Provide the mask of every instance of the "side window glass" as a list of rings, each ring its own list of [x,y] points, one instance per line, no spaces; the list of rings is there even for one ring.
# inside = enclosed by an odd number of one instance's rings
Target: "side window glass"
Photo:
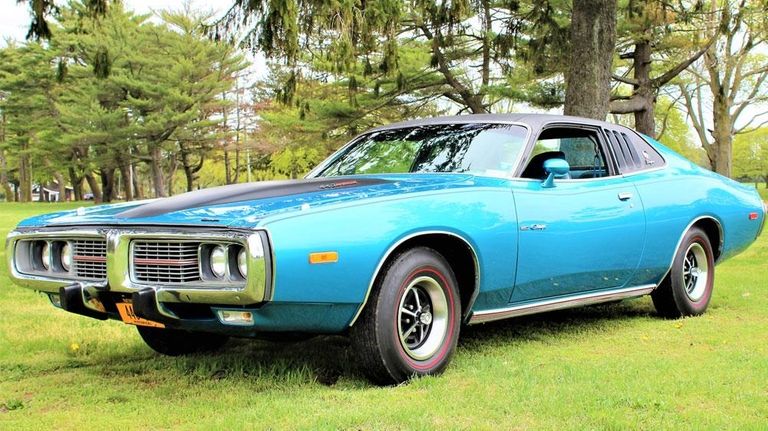
[[[598,137],[598,131],[563,127],[547,128],[542,132],[535,143],[534,147],[521,177],[526,178],[543,179],[547,176],[543,168],[544,162],[551,158],[563,158],[570,164],[570,179],[588,179],[608,176],[607,161]]]

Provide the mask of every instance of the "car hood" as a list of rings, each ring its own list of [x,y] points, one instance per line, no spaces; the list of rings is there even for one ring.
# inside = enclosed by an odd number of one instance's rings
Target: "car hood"
[[[139,226],[156,225],[201,225],[231,227],[253,227],[269,216],[285,214],[342,203],[347,203],[398,195],[476,186],[476,177],[465,174],[405,174],[401,175],[345,177],[259,182],[229,185],[191,192],[167,198],[107,205],[102,205],[39,216],[23,221],[18,227],[90,225],[135,225]]]

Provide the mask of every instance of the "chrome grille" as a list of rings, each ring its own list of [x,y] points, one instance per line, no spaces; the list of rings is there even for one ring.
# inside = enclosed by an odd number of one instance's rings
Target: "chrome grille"
[[[133,278],[138,282],[151,282],[156,283],[179,284],[200,281],[198,250],[200,242],[140,241],[133,241],[132,248]]]
[[[103,280],[107,278],[106,261],[106,240],[97,240],[77,239],[72,241],[73,247],[73,253],[74,269],[75,275],[79,278],[94,280]]]

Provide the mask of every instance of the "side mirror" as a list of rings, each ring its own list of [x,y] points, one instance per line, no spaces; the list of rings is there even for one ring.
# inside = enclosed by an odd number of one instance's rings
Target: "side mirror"
[[[547,174],[547,178],[543,181],[542,186],[544,188],[550,188],[554,187],[554,178],[563,178],[568,176],[570,170],[570,166],[566,160],[558,158],[553,158],[545,161],[543,165],[545,173]]]

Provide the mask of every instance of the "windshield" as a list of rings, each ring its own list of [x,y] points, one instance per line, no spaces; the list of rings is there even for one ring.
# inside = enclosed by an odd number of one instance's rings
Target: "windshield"
[[[525,145],[526,129],[522,126],[498,124],[441,124],[386,130],[372,133],[363,136],[347,148],[319,172],[316,176],[325,177],[348,175],[420,172],[424,173],[439,172],[464,172],[481,175],[504,177],[510,177],[514,168]]]

